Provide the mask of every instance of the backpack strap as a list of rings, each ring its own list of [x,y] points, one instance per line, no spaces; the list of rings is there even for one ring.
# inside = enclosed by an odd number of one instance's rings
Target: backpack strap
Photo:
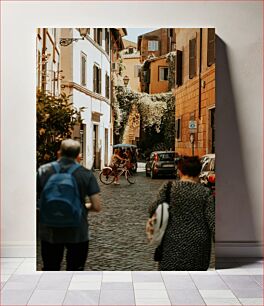
[[[58,162],[56,161],[52,162],[51,164],[56,173],[59,173],[61,169],[61,168]]]
[[[79,163],[74,163],[67,171],[67,173],[72,174],[75,170],[81,166]]]

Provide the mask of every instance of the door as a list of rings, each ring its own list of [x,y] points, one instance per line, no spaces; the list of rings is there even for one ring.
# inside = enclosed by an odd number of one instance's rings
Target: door
[[[100,155],[98,141],[98,125],[94,125],[93,130],[93,150],[94,160],[93,167],[96,169],[100,169]]]
[[[104,159],[104,163],[106,167],[108,164],[108,146],[109,148],[108,139],[108,130],[109,129],[105,128],[105,146],[104,150],[105,148]]]

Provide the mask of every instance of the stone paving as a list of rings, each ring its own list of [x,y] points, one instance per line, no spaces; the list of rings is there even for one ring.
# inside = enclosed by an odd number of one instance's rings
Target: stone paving
[[[152,271],[157,270],[157,263],[153,261],[153,247],[149,246],[146,239],[145,228],[146,221],[148,218],[148,205],[155,200],[159,187],[170,178],[164,178],[152,180],[151,178],[145,176],[145,172],[138,172],[135,185],[131,185],[122,177],[120,181],[120,185],[103,185],[99,180],[97,171],[95,174],[101,187],[102,209],[100,213],[89,213],[90,235],[90,241],[89,254],[85,270],[104,271]],[[37,254],[37,269],[41,271],[41,262],[39,246],[38,243]],[[65,270],[65,263],[63,263],[62,270]]]

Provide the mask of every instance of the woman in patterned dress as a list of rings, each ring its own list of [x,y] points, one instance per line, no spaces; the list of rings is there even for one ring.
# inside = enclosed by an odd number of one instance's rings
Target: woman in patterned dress
[[[159,264],[159,270],[166,271],[192,271],[196,270],[198,271],[207,270],[210,263],[211,243],[214,238],[215,228],[215,205],[214,198],[209,189],[203,186],[199,182],[199,174],[201,169],[201,165],[198,157],[185,157],[178,162],[178,169],[180,180],[173,182],[170,193],[169,214],[168,224],[162,242],[162,255]],[[167,184],[165,183],[160,189],[156,201],[148,208],[151,218],[159,204],[166,201],[166,192]]]

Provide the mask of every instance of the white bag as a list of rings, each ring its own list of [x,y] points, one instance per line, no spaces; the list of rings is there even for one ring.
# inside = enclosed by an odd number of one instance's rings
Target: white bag
[[[156,245],[156,246],[160,245],[168,223],[169,213],[168,208],[169,210],[169,204],[168,204],[165,202],[161,203],[163,204],[159,204],[152,218],[153,222],[152,221],[153,227],[153,234],[150,240],[150,245]]]

